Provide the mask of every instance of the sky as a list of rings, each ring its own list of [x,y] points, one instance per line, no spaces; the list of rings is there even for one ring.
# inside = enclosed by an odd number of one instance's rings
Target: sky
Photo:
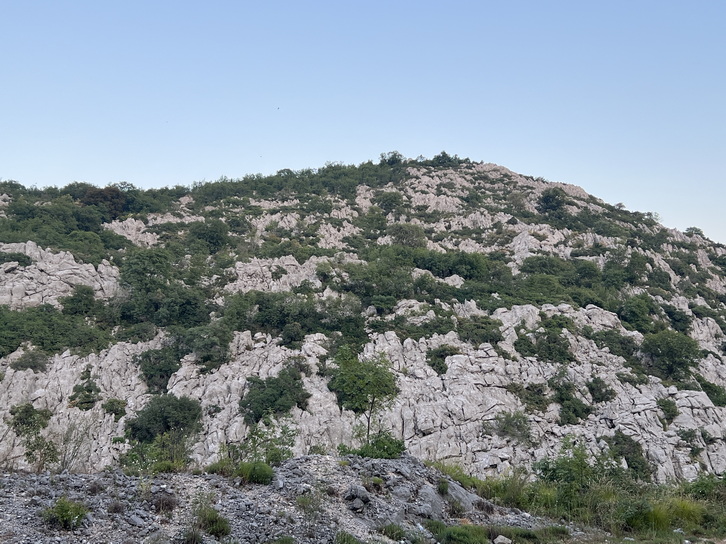
[[[432,157],[443,150],[475,161],[494,162],[520,173],[573,184],[610,203],[623,203],[629,210],[657,213],[666,227],[699,227],[713,240],[725,243],[726,161],[726,3],[719,0],[499,1],[323,1],[127,0],[123,2],[52,0],[0,0],[0,178],[39,187],[82,181],[99,186],[124,181],[142,188],[182,185],[250,174],[321,167],[330,162],[358,164],[395,150],[407,157]]]

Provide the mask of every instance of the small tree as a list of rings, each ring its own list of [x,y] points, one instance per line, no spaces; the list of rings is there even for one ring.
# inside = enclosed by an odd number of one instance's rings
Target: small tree
[[[395,376],[389,368],[390,364],[385,355],[381,354],[370,360],[360,360],[348,346],[344,346],[339,350],[335,359],[338,367],[334,372],[328,386],[331,391],[335,392],[340,406],[353,411],[357,414],[363,414],[366,419],[366,443],[370,442],[371,421],[374,415],[382,410],[394,400],[398,392]]]
[[[25,454],[26,460],[30,463],[34,463],[38,472],[42,471],[47,464],[58,462],[58,448],[53,442],[40,435],[42,429],[46,428],[51,417],[51,413],[48,409],[36,410],[30,402],[11,407],[10,412],[11,417],[10,426],[21,440],[26,449]]]
[[[698,343],[687,335],[670,330],[664,330],[657,333],[646,335],[642,345],[643,352],[651,357],[653,368],[666,378],[679,379],[686,376],[692,366],[696,365],[701,354]]]

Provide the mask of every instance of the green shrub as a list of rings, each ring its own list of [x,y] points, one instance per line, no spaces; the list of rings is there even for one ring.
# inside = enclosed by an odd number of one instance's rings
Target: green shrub
[[[43,511],[42,516],[45,522],[52,526],[67,530],[73,530],[80,527],[86,515],[89,511],[87,507],[80,503],[70,500],[65,497],[61,497],[55,502],[54,506],[47,508]]]
[[[288,413],[292,408],[296,406],[303,410],[307,407],[307,402],[310,395],[305,389],[300,371],[293,367],[288,367],[281,370],[277,376],[264,379],[252,376],[247,378],[248,386],[247,391],[240,401],[239,405],[245,420],[249,425],[258,422],[268,413],[277,416]]]
[[[531,441],[531,425],[526,415],[520,411],[502,412],[497,414],[495,418],[494,423],[491,427],[500,437],[507,437],[523,444],[529,444]]]
[[[591,396],[594,403],[600,403],[610,401],[616,397],[615,391],[607,385],[603,379],[599,377],[595,377],[590,381],[585,384]]]
[[[32,259],[28,256],[26,254],[14,252],[0,252],[0,264],[11,262],[17,262],[20,267],[24,267],[32,265]]]
[[[629,472],[633,478],[644,481],[650,481],[652,472],[652,468],[646,459],[643,453],[642,446],[632,438],[617,430],[612,437],[606,439],[614,458],[622,458],[627,462]]]
[[[506,386],[506,390],[518,397],[525,406],[528,413],[533,411],[542,412],[546,411],[549,405],[552,402],[546,393],[546,384],[542,383],[529,384],[525,387],[517,383],[513,383]]]
[[[552,400],[560,404],[560,415],[558,423],[560,425],[577,424],[580,420],[585,418],[592,413],[592,408],[575,396],[575,386],[572,382],[568,382],[558,377],[549,380],[548,384],[554,392]]]
[[[122,417],[126,415],[126,410],[127,402],[121,399],[111,398],[102,404],[102,408],[108,413],[113,415],[116,422],[118,422]]]
[[[231,534],[231,527],[229,521],[225,518],[216,510],[210,506],[203,506],[196,511],[197,523],[200,529],[218,539]]]
[[[679,412],[678,408],[676,404],[672,399],[668,398],[657,399],[656,403],[658,407],[663,413],[663,417],[666,423],[669,424],[678,416]]]
[[[81,383],[75,385],[72,394],[69,398],[69,406],[74,406],[82,410],[87,411],[94,407],[96,403],[100,400],[100,389],[92,378],[90,366],[87,366],[85,370],[80,374]]]
[[[427,363],[439,375],[445,374],[448,369],[445,359],[450,356],[456,355],[461,353],[459,349],[453,346],[447,345],[442,345],[442,346],[429,350],[427,357]]]
[[[354,536],[344,531],[338,531],[335,536],[334,544],[365,544],[360,540]]]
[[[44,372],[46,371],[48,360],[49,362],[49,356],[41,351],[32,350],[24,353],[17,359],[11,362],[9,366],[16,371],[28,370],[29,369],[33,371],[33,373]]]
[[[439,478],[437,485],[437,490],[440,495],[445,496],[448,494],[449,488],[449,481],[444,478]]]
[[[140,354],[135,360],[139,366],[143,377],[151,393],[166,393],[168,382],[171,377],[181,366],[181,359],[184,355],[176,345],[153,350],[148,350]]]
[[[176,397],[172,395],[162,395],[164,396],[153,397],[147,405],[137,413],[136,417],[126,422],[126,430],[130,437],[141,442],[152,442],[158,436],[171,431],[180,433],[183,437],[197,431],[202,414],[201,407],[198,401],[185,397]]]
[[[30,402],[20,405],[15,405],[10,408],[10,426],[20,439],[25,449],[25,457],[28,462],[34,464],[38,472],[42,471],[48,464],[57,462],[59,458],[59,450],[55,443],[47,439],[40,434],[42,429],[46,428],[52,415],[50,411],[46,409],[37,410]]]
[[[265,485],[270,484],[274,476],[274,472],[271,466],[261,461],[257,461],[253,462],[241,462],[237,467],[234,472],[235,475],[241,478],[247,483],[261,484]]]
[[[403,440],[395,439],[389,430],[380,430],[372,436],[368,442],[352,452],[363,457],[387,459],[393,459],[401,457],[406,448]]]
[[[701,355],[701,351],[697,342],[684,334],[669,330],[664,330],[657,333],[646,335],[641,347],[643,352],[651,358],[651,368],[664,378],[680,379],[688,374],[692,366],[696,365]]]
[[[696,374],[695,378],[701,388],[706,394],[715,406],[726,406],[726,389],[705,379],[705,378],[700,375]]]

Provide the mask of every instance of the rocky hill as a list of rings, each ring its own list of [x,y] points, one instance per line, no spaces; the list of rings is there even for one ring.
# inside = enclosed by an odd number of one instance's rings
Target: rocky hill
[[[42,190],[0,182],[0,304],[0,464],[9,469],[62,469],[87,473],[118,465],[145,439],[139,421],[152,399],[161,395],[190,399],[201,409],[188,449],[192,467],[206,467],[250,439],[251,429],[289,430],[295,456],[361,446],[356,427],[369,423],[400,440],[416,458],[459,464],[478,477],[506,474],[557,454],[566,436],[577,437],[593,457],[606,452],[658,482],[726,472],[726,368],[723,349],[726,311],[726,248],[705,238],[696,227],[684,233],[661,226],[650,213],[631,212],[593,197],[578,187],[522,176],[495,164],[475,163],[442,153],[431,160],[411,161],[390,152],[378,162],[352,166],[331,164],[319,169],[144,191],[124,183],[102,189],[80,183]],[[378,410],[353,409],[329,386],[344,352],[387,363],[398,392]],[[300,394],[289,404],[276,401],[292,389]],[[264,426],[260,410],[270,410],[274,429]]]

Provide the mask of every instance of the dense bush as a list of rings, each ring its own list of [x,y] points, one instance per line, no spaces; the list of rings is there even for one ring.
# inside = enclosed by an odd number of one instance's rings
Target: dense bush
[[[445,359],[450,356],[452,356],[460,353],[459,349],[453,346],[447,345],[442,345],[442,346],[429,350],[427,357],[427,362],[436,373],[440,375],[445,374],[448,369]]]
[[[64,496],[58,499],[53,506],[45,509],[42,513],[43,518],[45,522],[52,526],[67,530],[73,530],[79,528],[85,517],[89,511],[87,507],[81,503],[70,500]]]
[[[148,404],[136,414],[136,417],[126,422],[126,431],[132,439],[148,443],[153,441],[156,437],[173,430],[185,436],[197,431],[202,414],[201,407],[198,401],[185,397],[176,397],[172,395],[164,395],[152,398]]]
[[[684,334],[669,330],[663,330],[657,333],[646,335],[640,349],[650,358],[650,368],[664,378],[679,379],[688,375],[690,368],[696,365],[701,355],[701,351],[697,342]]]
[[[380,430],[367,439],[366,443],[359,448],[353,449],[344,446],[339,447],[339,451],[344,454],[351,454],[358,455],[362,457],[388,459],[398,458],[402,455],[406,448],[403,440],[397,439],[388,430]]]
[[[24,352],[18,359],[11,362],[9,366],[13,369],[18,371],[25,370],[31,370],[35,373],[40,372],[45,372],[46,370],[49,359],[48,355],[40,351],[34,350]]]
[[[615,391],[610,387],[607,384],[601,377],[595,377],[586,383],[586,386],[591,396],[594,403],[608,402],[616,397]]]
[[[261,484],[265,485],[270,484],[274,476],[274,472],[271,466],[261,461],[254,461],[252,462],[241,462],[234,471],[234,475],[241,478],[245,483]]]
[[[29,342],[38,350],[49,354],[58,353],[70,347],[81,354],[99,351],[107,346],[111,338],[109,331],[89,323],[87,319],[80,315],[67,315],[50,305],[45,304],[23,310],[11,310],[4,306],[0,306],[0,357],[6,356],[18,349],[23,342]]]
[[[292,408],[296,406],[303,410],[307,407],[307,401],[310,395],[305,389],[300,371],[293,367],[286,367],[276,376],[263,379],[253,376],[247,378],[248,389],[240,401],[239,405],[245,420],[249,424],[258,422],[268,413],[277,416],[288,413]]]

